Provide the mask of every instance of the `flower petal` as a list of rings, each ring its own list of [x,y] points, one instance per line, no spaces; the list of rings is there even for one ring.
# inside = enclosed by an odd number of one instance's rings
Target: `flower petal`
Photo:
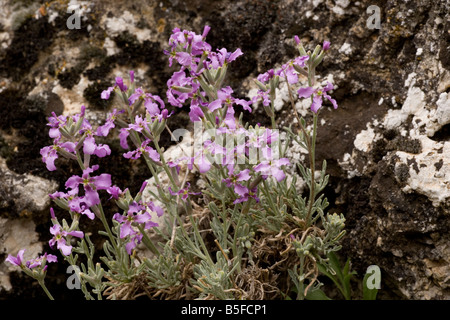
[[[307,87],[305,88],[301,88],[297,91],[300,98],[307,98],[311,96],[314,92],[316,90],[312,87]]]
[[[105,173],[98,176],[94,177],[93,176],[94,184],[98,190],[104,190],[110,187],[111,185],[111,175]]]
[[[83,145],[83,152],[90,155],[94,154],[96,148],[95,139],[93,136],[89,136],[85,138]]]

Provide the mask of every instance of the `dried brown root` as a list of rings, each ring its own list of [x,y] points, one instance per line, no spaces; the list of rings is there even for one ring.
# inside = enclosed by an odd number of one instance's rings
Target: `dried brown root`
[[[278,275],[275,275],[268,270],[267,269],[263,269],[255,265],[250,265],[244,269],[236,276],[235,281],[236,285],[240,290],[240,298],[244,300],[271,300],[279,298],[281,297],[280,291],[277,286],[277,281]]]

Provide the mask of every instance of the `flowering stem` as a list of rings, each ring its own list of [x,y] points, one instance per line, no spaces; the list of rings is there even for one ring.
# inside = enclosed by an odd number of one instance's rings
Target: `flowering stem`
[[[101,203],[95,206],[94,207],[94,212],[99,212],[100,219],[105,228],[105,229],[112,244],[115,250],[117,256],[118,254],[119,256],[119,251],[118,249],[115,241],[110,228],[106,220],[106,219],[102,205],[101,206]],[[82,170],[85,170],[85,165],[82,160],[79,152],[77,152],[77,160],[79,165]]]
[[[291,91],[291,87],[288,80],[287,79],[286,81],[290,100],[292,109],[299,125],[301,125],[301,120],[298,114],[297,110],[295,106],[294,99]],[[284,73],[286,80],[287,78],[287,76],[285,70]]]
[[[271,108],[272,112],[271,117],[271,125],[273,130],[276,130],[277,127],[275,117],[275,111],[274,102],[275,98],[273,95],[271,98]]]
[[[101,206],[101,202],[98,206],[97,204],[97,208],[99,208],[100,214],[100,218],[102,222],[110,240],[115,250],[117,257],[120,253],[120,252],[117,247],[117,245],[113,236],[110,228],[106,219],[102,205]]]
[[[204,255],[207,259],[211,266],[215,265],[210,256],[209,251],[206,246],[200,233],[197,225],[193,219],[192,215],[189,215],[189,218],[191,222],[195,234],[197,239],[198,239],[203,250],[203,253]]]
[[[269,206],[271,207],[274,212],[275,215],[278,211],[274,203],[267,184],[266,180],[263,180],[263,187],[264,185],[263,191],[267,198],[269,202]]]
[[[155,147],[157,151],[160,156],[161,161],[164,169],[172,184],[173,188],[177,191],[178,191],[178,187],[174,179],[169,167],[168,167],[166,162],[162,151],[157,140],[155,138],[154,143]]]
[[[149,249],[156,255],[159,257],[161,254],[147,234],[141,225],[137,225],[139,230],[143,236],[143,242],[146,246]]]
[[[42,280],[38,280],[38,282],[50,300],[54,300],[53,296],[51,294],[45,285],[44,281]]]
[[[308,209],[306,217],[306,222],[308,228],[309,226],[312,213],[312,207],[315,201],[315,180],[314,176],[315,168],[315,146],[317,130],[317,113],[313,113],[313,130],[312,137],[310,137],[303,125],[301,120],[295,107],[290,85],[289,86],[289,81],[286,81],[288,88],[289,95],[292,108],[295,116],[300,126],[300,128],[305,138],[306,145],[308,149],[308,151],[310,162],[310,176],[311,174],[310,191]],[[312,86],[314,82],[314,72],[313,68],[308,68],[308,82],[309,86]],[[285,72],[286,79],[287,77]]]
[[[83,160],[82,160],[79,152],[77,152],[76,155],[77,161],[81,169],[84,170],[86,169],[84,164]]]
[[[239,256],[238,243],[237,245],[238,239],[238,232],[236,231],[240,230],[241,225],[243,218],[245,214],[241,212],[239,215],[239,216],[235,229],[235,233],[234,233],[232,249],[233,251],[233,256],[238,259],[238,262],[240,260],[238,256]],[[240,273],[241,271],[241,265],[242,264],[238,263],[237,272]],[[250,201],[249,201],[245,204],[247,205]]]
[[[299,274],[300,276],[298,277],[299,285],[297,296],[297,300],[303,300],[304,298],[304,279],[302,279],[302,277],[304,274],[304,263],[305,257],[302,255],[300,255],[300,266]]]
[[[312,135],[311,144],[309,145],[310,171],[311,180],[310,191],[309,203],[308,208],[308,212],[306,217],[306,221],[307,227],[309,227],[312,214],[312,207],[315,201],[315,147],[317,128],[317,118],[318,118],[316,113],[314,113],[313,116],[313,131]]]

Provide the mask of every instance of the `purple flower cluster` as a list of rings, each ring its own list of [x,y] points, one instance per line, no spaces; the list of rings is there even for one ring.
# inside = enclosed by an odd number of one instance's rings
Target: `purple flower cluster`
[[[326,86],[322,88],[315,88],[311,87],[301,88],[298,91],[298,96],[301,98],[306,98],[313,97],[313,101],[311,106],[311,110],[316,114],[321,107],[323,102],[323,97],[324,97],[331,102],[335,110],[338,106],[336,100],[331,98],[326,92],[332,90],[334,88],[332,84],[328,82]]]
[[[169,49],[164,52],[169,58],[169,67],[176,61],[179,67],[167,82],[166,98],[171,106],[179,108],[187,104],[191,107],[189,114],[191,122],[208,122],[215,127],[217,136],[204,142],[200,151],[191,156],[173,160],[167,164],[179,171],[179,163],[185,161],[190,171],[196,165],[200,173],[207,174],[216,164],[227,169],[222,181],[235,195],[234,204],[253,200],[258,201],[258,183],[251,183],[260,178],[265,179],[272,177],[279,182],[286,178],[282,167],[290,165],[288,158],[277,158],[278,131],[259,127],[244,128],[235,116],[237,106],[246,112],[252,112],[251,104],[255,102],[235,97],[232,87],[222,85],[229,64],[243,54],[240,49],[230,52],[224,48],[214,51],[205,39],[210,29],[207,25],[201,35],[186,30],[174,29],[169,40]],[[50,196],[56,204],[74,214],[84,215],[91,219],[98,215],[101,203],[99,191],[105,190],[123,210],[123,214],[116,213],[113,219],[120,223],[120,238],[127,239],[126,249],[129,253],[142,239],[142,235],[135,227],[139,226],[148,229],[158,225],[151,218],[151,213],[163,215],[163,209],[150,202],[143,203],[138,196],[133,201],[128,191],[112,185],[111,175],[106,173],[95,174],[99,166],[90,164],[91,156],[104,157],[112,153],[108,145],[98,143],[96,138],[105,137],[119,124],[118,135],[121,147],[127,151],[122,155],[128,159],[137,159],[143,156],[158,166],[162,166],[161,155],[153,148],[171,115],[162,99],[157,95],[145,92],[141,87],[136,87],[134,71],[129,71],[130,83],[125,85],[123,78],[115,77],[115,84],[102,92],[101,98],[108,100],[114,91],[124,104],[124,109],[115,109],[109,113],[104,124],[94,129],[85,117],[84,105],[80,113],[73,116],[53,115],[49,119],[49,134],[53,141],[53,145],[42,148],[41,153],[43,160],[50,171],[56,170],[55,161],[60,155],[79,162],[82,170],[81,175],[73,175],[65,182],[66,192],[54,192]],[[261,83],[270,82],[275,77],[285,77],[292,85],[298,82],[297,69],[305,67],[309,57],[303,56],[291,60],[276,71],[270,70],[257,78]],[[81,231],[65,229],[55,221],[50,231],[53,237],[49,245],[58,249],[66,256],[73,250],[68,240],[73,237],[81,238],[85,235]],[[177,190],[169,189],[169,193],[187,202],[189,195],[199,195],[191,190],[188,182],[185,187]],[[311,95],[318,105],[320,97],[330,98],[326,93],[331,88],[327,87],[321,90],[298,92],[304,95]],[[265,105],[270,103],[270,88],[259,93]],[[120,119],[122,113],[128,118],[130,122]],[[135,148],[129,148],[131,140]],[[233,143],[230,148],[229,138]]]
[[[55,255],[44,253],[44,255],[39,256],[33,259],[26,261],[24,261],[24,255],[25,249],[21,249],[18,253],[16,257],[10,254],[8,256],[5,260],[5,261],[17,266],[24,268],[33,269],[39,267],[43,267],[44,272],[47,268],[46,262],[57,262],[57,258]]]
[[[299,81],[299,77],[300,73],[307,74],[307,71],[304,70],[305,67],[311,68],[311,64],[315,61],[311,61],[309,55],[304,55],[295,58],[289,61],[278,69],[271,69],[264,73],[257,76],[257,83],[259,88],[257,92],[257,95],[252,98],[252,102],[262,101],[264,107],[268,107],[271,103],[275,90],[272,81],[279,78],[285,79],[290,85],[297,84]],[[333,86],[329,81],[325,87],[307,87],[298,89],[297,92],[299,98],[307,98],[312,97],[312,101],[311,110],[316,114],[322,106],[324,97],[332,103],[335,110],[338,106],[335,100],[330,97],[326,92],[334,89]],[[323,53],[329,49],[330,45],[330,41],[324,41],[322,48]],[[300,45],[300,41],[297,35],[294,38],[297,45]]]
[[[147,230],[158,226],[158,224],[152,220],[151,212],[155,213],[158,217],[162,216],[164,212],[162,208],[156,205],[152,202],[132,201],[128,206],[128,208],[124,214],[116,213],[113,217],[113,219],[120,223],[120,239],[128,238],[126,246],[127,253],[131,254],[136,245],[142,241],[143,236],[141,232],[134,227],[137,225],[143,225],[143,229]]]
[[[171,195],[176,196],[180,196],[183,201],[187,201],[189,195],[199,195],[202,193],[198,192],[199,193],[191,192],[189,191],[190,187],[190,183],[188,182],[187,182],[185,187],[176,192],[173,191],[171,187],[168,188]]]
[[[53,237],[49,242],[50,248],[54,248],[56,243],[56,245],[57,249],[61,250],[62,254],[66,256],[70,255],[72,251],[72,246],[69,244],[67,244],[67,238],[68,236],[72,237],[83,238],[85,234],[81,231],[67,231],[63,230],[61,226],[57,224],[53,225],[50,229],[50,233],[54,236]]]
[[[206,36],[210,30],[210,26],[206,26],[201,36],[191,31],[174,29],[169,41],[170,50],[166,50],[165,54],[169,55],[169,66],[172,66],[173,60],[176,60],[180,66],[180,70],[174,73],[167,83],[168,89],[166,93],[169,102],[172,106],[181,107],[190,99],[190,118],[192,122],[200,121],[205,117],[205,113],[213,113],[224,106],[227,110],[226,115],[228,116],[227,121],[234,113],[233,104],[241,105],[246,110],[251,112],[250,103],[252,102],[234,98],[230,95],[234,92],[230,87],[222,88],[220,86],[226,72],[227,65],[243,54],[239,48],[233,52],[229,52],[224,48],[213,52],[210,45],[205,41]],[[215,88],[211,88],[209,84],[205,84],[205,79],[214,83]]]
[[[256,96],[252,98],[252,102],[255,103],[259,100],[262,100],[264,106],[266,107],[270,105],[271,101],[271,90],[273,93],[274,89],[270,84],[270,82],[278,78],[283,78],[287,80],[289,84],[295,84],[299,82],[299,74],[296,70],[296,68],[302,68],[306,67],[306,64],[309,59],[309,56],[299,56],[294,59],[290,60],[285,64],[282,65],[281,68],[275,70],[271,69],[262,74],[257,76],[257,80],[259,85],[259,89]]]
[[[186,162],[188,169],[192,170],[194,165],[197,165],[199,172],[205,174],[209,172],[214,164],[226,168],[227,177],[221,180],[228,187],[232,189],[237,196],[235,203],[245,202],[252,198],[259,202],[256,187],[249,188],[252,180],[259,174],[264,180],[269,177],[273,177],[279,182],[286,178],[282,167],[290,165],[288,158],[279,158],[278,151],[279,136],[277,130],[259,127],[245,129],[236,121],[231,125],[224,123],[222,127],[218,127],[215,131],[215,135],[202,143],[202,150],[198,151],[194,157],[183,157],[172,162],[177,165],[182,162]],[[181,190],[176,193],[170,190],[171,194],[182,194],[186,196],[187,190]]]
[[[105,124],[99,128],[94,132],[90,123],[85,117],[85,106],[81,106],[81,113],[70,116],[66,116],[62,115],[58,116],[53,112],[51,117],[48,118],[50,128],[49,135],[53,140],[53,145],[43,147],[40,151],[43,161],[49,171],[56,171],[55,160],[61,155],[69,159],[77,159],[77,154],[82,150],[85,155],[94,155],[101,158],[110,155],[111,151],[108,145],[104,144],[97,144],[95,140],[95,136],[106,136],[110,129],[114,127],[114,121],[117,111],[114,111],[108,118]]]
[[[240,49],[230,52],[224,48],[213,52],[210,45],[204,40],[210,29],[207,25],[201,35],[186,30],[174,29],[169,41],[169,50],[165,51],[169,58],[169,67],[175,61],[180,65],[180,69],[174,73],[167,83],[167,99],[172,106],[182,107],[186,104],[191,105],[189,114],[191,122],[214,120],[215,131],[215,138],[204,141],[202,150],[194,152],[193,156],[172,160],[175,165],[185,160],[190,171],[196,165],[200,173],[206,174],[215,164],[227,167],[228,177],[222,180],[237,196],[235,203],[243,202],[252,198],[258,201],[257,192],[257,187],[250,188],[252,178],[260,175],[265,179],[269,176],[273,176],[278,182],[285,178],[281,167],[290,164],[287,159],[278,159],[271,153],[271,144],[277,139],[276,132],[262,130],[258,127],[257,134],[251,130],[246,130],[235,117],[235,111],[236,105],[248,112],[252,112],[252,101],[237,98],[233,96],[233,90],[230,86],[222,87],[222,81],[229,63],[233,61],[243,54]],[[279,73],[285,73],[293,84],[297,82],[293,64],[303,68],[308,57],[300,57],[283,66]],[[189,195],[188,188],[176,191],[170,189],[170,193],[174,195],[182,195],[183,200]],[[242,165],[245,160],[254,157],[251,168]],[[273,74],[268,73],[259,79],[267,82]],[[232,147],[224,140],[233,140]],[[261,95],[267,95],[267,102],[269,92],[261,92]],[[236,144],[236,137],[241,137],[240,142]]]

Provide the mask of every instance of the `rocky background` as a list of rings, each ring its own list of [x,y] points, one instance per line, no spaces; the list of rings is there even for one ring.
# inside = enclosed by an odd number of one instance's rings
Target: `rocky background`
[[[321,113],[317,151],[318,163],[327,159],[331,185],[325,190],[333,211],[344,213],[347,220],[347,234],[343,242],[342,258],[351,258],[353,269],[362,277],[369,265],[378,265],[382,272],[380,299],[450,299],[450,99],[449,2],[445,0],[360,0],[253,0],[73,1],[0,0],[0,299],[46,298],[37,284],[3,261],[7,255],[26,247],[26,258],[48,249],[50,218],[48,193],[63,189],[64,180],[76,171],[71,163],[58,159],[59,171],[49,173],[41,161],[39,149],[51,143],[45,121],[51,112],[71,114],[85,104],[92,119],[102,120],[112,104],[100,100],[100,92],[112,84],[115,76],[125,76],[130,69],[135,70],[137,81],[151,92],[164,97],[166,83],[172,71],[163,53],[172,28],[191,29],[200,34],[205,24],[212,26],[207,41],[215,48],[241,49],[245,54],[232,64],[227,81],[241,98],[250,97],[254,89],[251,79],[270,68],[281,64],[296,54],[291,38],[298,34],[308,50],[328,39],[332,47],[317,73],[335,85],[333,96],[340,106],[337,110],[327,107]],[[100,163],[101,168],[115,175],[113,182],[137,191],[148,173],[139,161],[131,165],[120,156],[119,146],[111,145],[113,155]],[[64,266],[51,265],[48,272],[48,286],[53,295],[65,300],[82,298],[81,293],[67,290]],[[282,126],[293,122],[286,95],[281,88],[277,107]],[[66,22],[74,12],[67,10],[69,5],[79,5],[81,29],[68,29]],[[380,28],[368,28],[367,21],[374,12],[366,12],[371,4],[380,7]],[[179,109],[171,122],[173,129],[187,126],[186,110]],[[246,120],[263,123],[268,122],[260,107]]]

